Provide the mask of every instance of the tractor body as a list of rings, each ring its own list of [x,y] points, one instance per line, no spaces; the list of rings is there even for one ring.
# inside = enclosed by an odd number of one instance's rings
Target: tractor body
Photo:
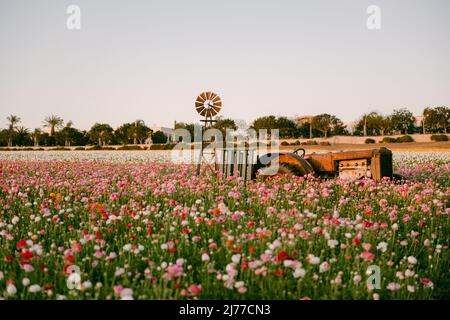
[[[385,177],[393,178],[392,152],[388,149],[384,148],[365,150],[338,152],[305,154],[305,150],[301,148],[293,152],[287,152],[269,153],[257,158],[254,175],[272,176],[278,174],[290,174],[302,176],[308,174],[326,177],[339,177],[343,179],[358,179],[366,177],[378,181]],[[300,149],[303,153],[301,155],[297,154]]]

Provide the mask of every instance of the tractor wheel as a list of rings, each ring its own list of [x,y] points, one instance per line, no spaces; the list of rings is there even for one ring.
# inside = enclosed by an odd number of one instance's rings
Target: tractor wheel
[[[282,164],[278,164],[278,168],[276,168],[277,166],[276,165],[272,166],[264,167],[260,172],[258,175],[258,179],[266,180],[266,179],[283,176],[283,175],[292,176],[300,176],[302,175],[297,168],[291,165],[280,163]]]

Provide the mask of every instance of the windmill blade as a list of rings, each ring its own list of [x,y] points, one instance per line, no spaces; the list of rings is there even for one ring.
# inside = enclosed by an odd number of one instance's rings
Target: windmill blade
[[[222,107],[220,106],[222,106],[222,102],[220,101],[216,102],[214,102],[214,106]]]
[[[207,113],[208,109],[204,108],[201,112],[198,113],[202,116],[205,116]]]
[[[212,98],[213,103],[214,102],[216,102],[220,101],[220,97],[217,95],[216,94],[214,98]]]
[[[214,111],[212,108],[208,109],[207,116],[207,117],[211,117],[210,118],[215,115],[214,112]]]
[[[207,101],[208,100],[210,100],[212,95],[212,92],[206,92]]]
[[[220,107],[214,106],[211,108],[215,111],[216,115],[221,109]]]
[[[206,108],[202,105],[198,107],[196,107],[197,112],[199,112],[203,110],[204,109]]]
[[[214,109],[210,109],[210,112],[211,116],[215,116],[217,113]]]
[[[207,100],[207,96],[205,92],[202,92],[199,97],[201,97],[203,100],[200,101],[204,101],[203,102]]]
[[[204,102],[198,101],[195,102],[195,107],[197,108],[204,105]]]

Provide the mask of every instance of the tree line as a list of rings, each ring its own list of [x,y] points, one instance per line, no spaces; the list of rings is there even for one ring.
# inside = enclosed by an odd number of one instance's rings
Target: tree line
[[[404,108],[395,109],[390,115],[385,116],[377,112],[370,112],[362,115],[356,122],[352,128],[347,128],[341,119],[333,115],[326,113],[304,118],[301,122],[290,119],[286,117],[277,117],[272,115],[260,117],[256,119],[251,123],[250,128],[256,131],[263,129],[269,130],[278,129],[280,138],[309,138],[322,137],[326,138],[331,136],[338,135],[372,136],[398,134],[429,133],[448,133],[450,130],[450,109],[444,106],[437,107],[429,107],[424,110],[422,120],[418,126],[416,120],[411,111]],[[236,130],[236,124],[233,119],[219,118],[213,127],[221,130],[224,135],[227,128]],[[193,135],[195,124],[178,123],[175,128],[185,128]]]
[[[48,129],[47,131],[37,128],[32,131],[20,125],[21,121],[20,117],[13,115],[7,116],[8,127],[0,131],[0,146],[74,146],[97,145],[101,146],[119,144],[125,145],[132,144],[145,144],[150,137],[154,143],[166,143],[168,138],[163,132],[159,131],[154,132],[141,120],[137,120],[131,123],[125,123],[114,130],[109,124],[101,123],[96,123],[88,130],[80,130],[74,127],[72,121],[65,122],[61,117],[55,115],[51,115],[45,118],[43,122],[43,129]]]
[[[330,114],[321,114],[307,118],[300,122],[295,121],[286,117],[266,116],[255,119],[249,127],[257,131],[261,129],[271,130],[278,129],[280,138],[302,138],[329,137],[335,135],[345,135],[370,136],[395,134],[432,133],[448,133],[450,129],[450,109],[445,106],[424,108],[421,124],[417,125],[416,120],[412,113],[406,108],[395,109],[390,115],[385,116],[376,112],[370,112],[363,115],[358,119],[351,132],[338,117]],[[43,122],[43,126],[47,131],[37,128],[32,131],[20,125],[21,119],[17,116],[11,115],[7,117],[8,127],[0,131],[0,146],[75,146],[96,145],[100,146],[122,144],[122,145],[147,143],[149,138],[154,143],[166,143],[169,139],[163,132],[159,131],[154,132],[141,120],[123,124],[116,129],[105,123],[96,123],[88,130],[80,130],[75,128],[72,121],[65,122],[61,117],[54,115],[47,116]],[[219,129],[225,134],[226,129],[237,130],[237,125],[233,119],[218,117],[213,127]],[[194,135],[194,128],[200,124],[178,122],[174,128],[184,128]]]

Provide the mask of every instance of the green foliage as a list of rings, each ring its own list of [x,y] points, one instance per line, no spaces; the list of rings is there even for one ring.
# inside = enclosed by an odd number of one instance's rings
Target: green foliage
[[[153,144],[150,146],[150,150],[169,150],[173,149],[176,144]]]
[[[155,144],[162,144],[167,143],[168,139],[168,137],[161,131],[157,131],[152,134],[152,142]]]
[[[439,133],[437,132],[447,133],[450,129],[450,109],[444,106],[440,106],[433,108],[431,107],[425,108],[423,113],[424,119],[424,124],[426,132]]]
[[[290,120],[285,117],[276,117],[272,115],[270,116],[266,116],[258,118],[251,124],[250,128],[255,130],[257,133],[261,130],[266,129],[268,134],[272,132],[270,131],[275,129],[279,130],[279,138],[293,138],[299,136],[299,129],[297,125],[294,121]]]
[[[213,128],[220,130],[222,133],[223,137],[225,137],[227,128],[228,129],[235,130],[237,130],[237,127],[235,122],[233,119],[217,117],[217,121],[214,125]]]
[[[391,129],[396,131],[399,132],[407,134],[408,133],[413,133],[414,129],[415,118],[411,112],[405,108],[400,108],[402,109],[395,109],[393,113],[389,116],[389,120]]]
[[[374,139],[368,138],[365,140],[365,144],[374,144],[376,141]]]
[[[122,146],[116,149],[119,150],[143,150],[143,148],[137,145],[126,145]]]
[[[308,140],[306,141],[301,143],[301,145],[318,145],[318,142],[314,140]]]
[[[122,125],[117,129],[115,130],[114,134],[116,141],[124,145],[132,143],[133,144],[143,144],[152,133],[151,129],[145,125],[144,121],[140,120],[136,120],[135,122],[131,123],[126,123]]]
[[[94,144],[98,144],[100,146],[105,145],[111,142],[113,138],[113,131],[112,127],[108,124],[103,124],[95,123],[91,128],[88,134],[89,136],[90,142]]]
[[[370,113],[363,115],[355,127],[355,134],[362,135],[383,135],[390,131],[390,121],[389,117],[385,117],[377,112],[370,112]]]
[[[403,143],[414,142],[414,139],[409,135],[403,135],[405,136],[398,137],[396,140],[397,143]]]
[[[322,136],[326,138],[330,135],[334,135],[341,134],[345,133],[345,127],[340,119],[333,115],[327,114],[321,114],[316,116],[312,119],[311,124],[314,130],[317,130],[322,133]]]
[[[449,141],[448,135],[440,134],[438,135],[433,135],[430,137],[431,141],[437,141],[435,142],[444,141]]]
[[[396,143],[397,141],[397,139],[392,137],[385,137],[379,142],[382,143]]]

